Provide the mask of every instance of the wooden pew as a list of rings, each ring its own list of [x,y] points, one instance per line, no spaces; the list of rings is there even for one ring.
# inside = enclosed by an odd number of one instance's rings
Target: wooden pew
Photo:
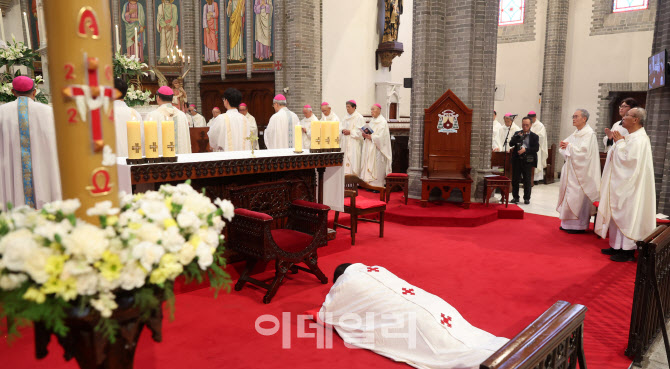
[[[586,369],[583,346],[583,324],[587,308],[577,304],[573,305],[564,301],[558,301],[537,319],[480,365],[480,369],[526,369],[543,368],[548,369],[567,368],[574,369],[578,363],[581,369]]]

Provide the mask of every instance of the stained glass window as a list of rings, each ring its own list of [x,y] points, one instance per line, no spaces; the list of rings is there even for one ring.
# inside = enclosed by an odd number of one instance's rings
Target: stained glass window
[[[499,15],[499,25],[508,25],[523,24],[524,20],[525,0],[500,0]]]
[[[613,13],[641,10],[647,9],[648,7],[649,0],[613,0]]]

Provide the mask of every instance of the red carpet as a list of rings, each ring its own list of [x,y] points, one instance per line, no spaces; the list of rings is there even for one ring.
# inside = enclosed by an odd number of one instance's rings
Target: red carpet
[[[491,204],[487,206],[480,203],[472,203],[469,209],[464,209],[460,204],[444,202],[429,202],[426,207],[420,207],[420,200],[409,199],[406,206],[401,192],[393,192],[384,216],[386,221],[411,226],[454,227],[477,227],[501,219],[523,219],[524,211],[519,207],[510,203],[508,207],[498,204]],[[377,200],[379,195],[359,190],[360,195]]]
[[[512,337],[559,299],[589,307],[585,325],[586,363],[590,369],[627,369],[631,362],[623,354],[628,335],[635,270],[635,263],[613,263],[599,251],[608,244],[591,234],[569,235],[558,230],[559,222],[556,218],[527,214],[524,220],[500,220],[474,228],[409,227],[388,222],[384,239],[377,238],[377,225],[365,223],[360,226],[356,246],[351,247],[346,230],[338,230],[338,238],[320,251],[319,264],[330,279],[336,266],[345,262],[359,262],[382,265],[413,284],[442,297],[456,308],[474,325],[499,336]],[[261,304],[263,292],[251,287],[213,299],[210,291],[203,289],[177,295],[175,322],[164,321],[163,343],[153,343],[146,331],[137,348],[136,368],[307,368],[410,368],[365,350],[346,349],[338,336],[333,337],[333,349],[317,349],[317,338],[297,337],[298,315],[321,304],[331,285],[321,285],[311,274],[290,275],[270,305]],[[43,361],[35,361],[31,330],[24,330],[24,336],[11,346],[0,344],[2,368],[76,368],[75,362],[64,363],[62,350],[52,342],[50,355]],[[282,311],[290,321],[271,336],[262,336],[255,331],[255,320],[266,313],[283,322]],[[291,349],[282,349],[282,333],[286,335],[283,341]],[[272,323],[263,323],[262,328],[272,328]],[[306,328],[307,333],[314,333],[315,329]]]

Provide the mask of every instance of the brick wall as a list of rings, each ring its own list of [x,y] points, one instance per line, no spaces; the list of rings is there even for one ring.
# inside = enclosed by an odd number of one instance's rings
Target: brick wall
[[[645,10],[617,13],[613,13],[613,0],[593,0],[593,7],[591,31],[591,36],[621,33],[625,32],[648,31],[654,30],[654,22],[658,0],[649,0],[649,9]]]
[[[666,214],[670,214],[670,160],[668,156],[670,152],[670,109],[670,85],[666,87],[649,91],[647,95],[648,122],[645,128],[651,139],[655,173],[658,207],[657,211]],[[659,52],[664,49],[670,49],[670,13],[670,1],[661,1],[658,5],[655,26],[652,54]]]
[[[506,43],[521,42],[534,41],[536,34],[536,24],[537,4],[538,0],[526,0],[524,12],[524,24],[514,25],[498,26],[498,43]]]
[[[597,116],[595,129],[599,134],[599,138],[605,128],[610,128],[611,116],[611,107],[613,96],[610,96],[610,92],[637,91],[643,91],[647,89],[647,82],[639,83],[624,82],[622,83],[599,83],[599,96]],[[604,145],[602,140],[598,140],[600,151],[604,151]]]

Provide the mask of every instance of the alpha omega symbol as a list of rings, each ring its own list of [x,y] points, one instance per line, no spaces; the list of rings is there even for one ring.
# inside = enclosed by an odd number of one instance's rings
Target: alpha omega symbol
[[[437,128],[439,133],[446,133],[447,135],[450,133],[457,133],[459,128],[458,118],[458,114],[451,110],[444,110],[440,115],[439,113],[439,118]]]

